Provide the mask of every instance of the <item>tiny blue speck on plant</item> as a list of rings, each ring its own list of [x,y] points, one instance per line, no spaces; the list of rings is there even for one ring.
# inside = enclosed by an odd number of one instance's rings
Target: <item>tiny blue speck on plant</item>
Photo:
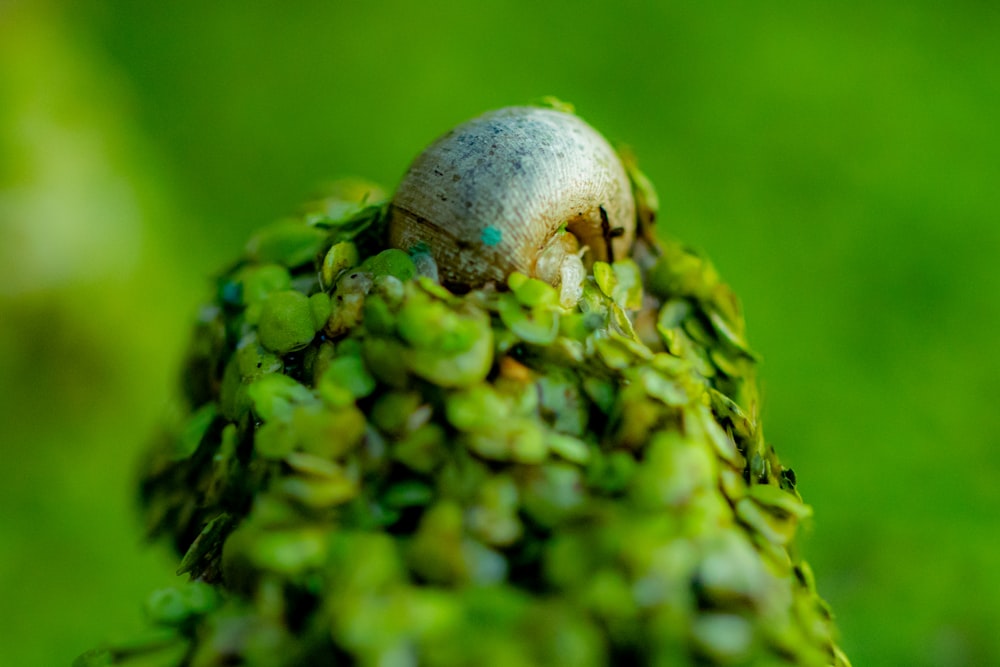
[[[485,245],[490,246],[495,246],[502,240],[502,234],[501,230],[495,227],[489,226],[482,231],[482,240]]]

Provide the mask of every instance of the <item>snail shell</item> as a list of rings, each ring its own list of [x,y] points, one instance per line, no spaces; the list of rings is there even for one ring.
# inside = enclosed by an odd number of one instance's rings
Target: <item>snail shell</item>
[[[564,302],[571,301],[576,289],[565,285],[566,281],[581,283],[584,275],[581,260],[585,246],[593,259],[611,261],[626,256],[634,238],[635,208],[629,180],[616,152],[600,134],[575,115],[547,108],[512,107],[490,112],[456,127],[429,146],[412,164],[395,193],[389,212],[389,238],[391,245],[415,255],[428,252],[436,262],[442,283],[475,288],[491,281],[502,281],[515,270],[563,287]]]

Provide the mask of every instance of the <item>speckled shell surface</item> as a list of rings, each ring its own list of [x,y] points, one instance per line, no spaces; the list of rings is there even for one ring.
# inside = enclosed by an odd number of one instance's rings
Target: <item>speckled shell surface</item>
[[[592,259],[608,260],[625,257],[634,237],[634,205],[629,180],[616,152],[599,133],[575,115],[546,108],[512,107],[490,112],[456,127],[429,146],[412,164],[398,188],[390,208],[389,235],[391,245],[411,253],[427,251],[436,259],[443,282],[476,287],[490,281],[502,281],[514,270],[535,276],[535,262],[540,252],[564,224],[590,251]]]

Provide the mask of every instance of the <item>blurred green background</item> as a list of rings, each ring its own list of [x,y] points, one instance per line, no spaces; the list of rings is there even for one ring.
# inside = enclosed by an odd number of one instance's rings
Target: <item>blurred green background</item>
[[[1000,4],[985,2],[706,3],[625,1],[598,3],[481,0],[477,2],[0,2],[0,583],[0,665],[63,665],[104,638],[125,636],[141,627],[140,604],[150,590],[174,580],[169,554],[143,545],[131,495],[136,459],[170,401],[187,330],[213,270],[237,252],[252,229],[292,209],[323,180],[357,174],[394,186],[411,158],[441,131],[484,110],[552,94],[574,102],[579,112],[606,135],[632,145],[661,195],[663,229],[705,250],[744,300],[752,341],[764,357],[765,429],[817,512],[802,541],[823,593],[838,615],[845,649],[856,665],[1000,665],[1000,410],[996,407],[1000,313]]]

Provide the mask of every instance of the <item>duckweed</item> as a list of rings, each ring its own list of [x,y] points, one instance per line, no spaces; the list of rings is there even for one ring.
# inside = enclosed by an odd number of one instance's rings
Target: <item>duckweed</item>
[[[707,260],[677,242],[648,239],[640,259],[593,263],[577,307],[563,308],[555,287],[516,273],[507,282],[456,295],[437,283],[423,256],[384,247],[382,201],[361,201],[317,201],[298,219],[280,221],[253,236],[236,268],[220,278],[215,304],[202,312],[186,368],[184,417],[156,440],[144,465],[140,496],[151,536],[170,539],[191,584],[152,594],[146,609],[155,634],[86,653],[76,665],[279,665],[298,664],[427,665],[847,665],[808,566],[793,548],[798,525],[812,513],[761,430],[755,368],[738,303]],[[655,216],[655,194],[645,178],[633,172],[647,225]]]

